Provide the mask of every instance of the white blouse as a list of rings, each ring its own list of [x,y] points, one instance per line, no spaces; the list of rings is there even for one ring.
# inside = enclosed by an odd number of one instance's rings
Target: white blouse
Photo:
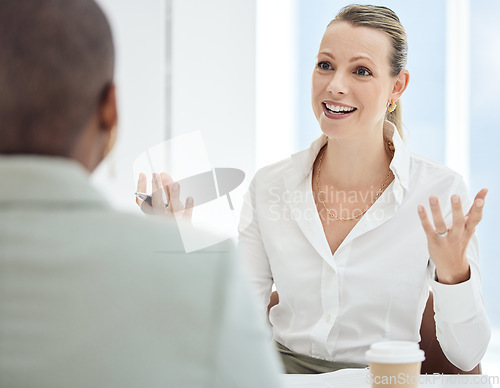
[[[264,315],[274,283],[279,295],[279,303],[270,310],[269,320],[273,327],[274,339],[295,352],[326,360],[366,363],[364,354],[372,343],[384,340],[399,340],[420,341],[419,330],[430,287],[433,292],[437,336],[443,351],[451,362],[463,370],[470,370],[479,363],[486,350],[490,335],[490,328],[482,300],[479,269],[478,244],[474,235],[466,252],[471,268],[471,279],[458,285],[445,285],[434,281],[434,265],[429,257],[426,238],[417,211],[418,204],[428,205],[429,195],[438,196],[445,220],[451,225],[451,194],[459,194],[466,212],[472,204],[463,178],[448,168],[410,153],[393,125],[387,121],[384,127],[385,137],[394,141],[395,153],[390,167],[396,178],[354,227],[332,256],[314,201],[312,189],[312,167],[318,153],[327,140],[324,134],[307,149],[285,160],[259,170],[251,183],[240,224],[239,246]]]

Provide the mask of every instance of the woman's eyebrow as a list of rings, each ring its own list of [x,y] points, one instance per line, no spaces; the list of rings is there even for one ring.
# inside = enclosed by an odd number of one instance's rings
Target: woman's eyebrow
[[[373,64],[373,62],[369,56],[365,55],[358,55],[358,56],[351,58],[350,61],[351,63],[360,60],[367,60]]]
[[[361,54],[351,58],[349,62],[353,63],[359,60],[366,60],[372,63],[373,64],[374,63],[369,56],[364,54]],[[318,53],[318,56],[323,55],[335,60],[335,56],[331,53],[327,51],[322,51]]]
[[[335,59],[335,56],[334,58],[333,54],[330,53],[325,51],[322,51],[318,53],[318,57],[320,55],[324,55],[330,57],[331,59]]]

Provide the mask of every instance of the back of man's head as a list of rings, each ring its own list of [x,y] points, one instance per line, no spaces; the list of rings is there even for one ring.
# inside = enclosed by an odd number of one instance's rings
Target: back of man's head
[[[41,154],[67,156],[71,153],[78,136],[88,123],[113,80],[114,51],[110,27],[104,14],[94,0],[0,0],[0,154]]]

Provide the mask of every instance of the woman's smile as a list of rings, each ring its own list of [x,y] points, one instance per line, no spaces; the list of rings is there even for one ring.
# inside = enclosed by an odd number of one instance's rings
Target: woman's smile
[[[338,120],[339,119],[343,119],[349,117],[356,112],[357,108],[336,102],[330,101],[322,101],[323,108],[323,112],[326,117],[330,119]]]

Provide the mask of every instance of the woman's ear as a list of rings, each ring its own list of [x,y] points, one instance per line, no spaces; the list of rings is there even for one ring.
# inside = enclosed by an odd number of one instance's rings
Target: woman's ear
[[[406,89],[408,85],[410,77],[408,70],[404,69],[402,69],[396,78],[391,95],[391,100],[393,101],[397,101],[401,96]]]

